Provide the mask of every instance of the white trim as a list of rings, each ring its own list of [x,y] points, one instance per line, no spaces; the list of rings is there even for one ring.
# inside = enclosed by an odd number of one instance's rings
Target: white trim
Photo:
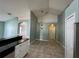
[[[66,23],[67,23],[67,21],[69,21],[71,17],[72,18],[74,16],[74,19],[76,14],[76,13],[73,13],[71,15],[65,18],[65,34],[66,34]],[[65,35],[65,57],[70,57],[70,56],[66,56],[67,54],[66,52],[68,52],[66,51],[66,45],[67,45],[67,42],[66,42],[66,35]],[[75,23],[75,20],[73,20],[73,23]],[[74,45],[74,43],[73,44]],[[72,57],[72,56],[71,57]]]
[[[42,41],[49,41],[47,40],[39,40]]]
[[[47,40],[42,40],[44,39],[39,40],[41,39],[37,39],[35,40],[44,41],[49,41]]]
[[[76,14],[77,13],[72,13],[71,15],[65,18],[65,23],[72,15],[75,16]]]

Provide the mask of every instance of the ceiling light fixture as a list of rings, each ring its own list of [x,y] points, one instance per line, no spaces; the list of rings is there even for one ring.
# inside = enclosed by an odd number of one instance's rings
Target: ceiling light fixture
[[[8,15],[12,15],[12,13],[8,13]]]
[[[42,11],[41,9],[41,13],[44,13],[43,9]]]

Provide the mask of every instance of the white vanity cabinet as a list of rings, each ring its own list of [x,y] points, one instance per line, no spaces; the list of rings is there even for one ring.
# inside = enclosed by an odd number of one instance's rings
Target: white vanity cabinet
[[[28,40],[20,44],[15,47],[15,58],[21,58],[25,56],[29,51],[30,45],[30,40]]]

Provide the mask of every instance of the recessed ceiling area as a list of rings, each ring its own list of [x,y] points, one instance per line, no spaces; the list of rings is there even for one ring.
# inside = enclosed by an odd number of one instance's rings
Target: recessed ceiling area
[[[74,0],[28,0],[28,4],[30,7],[30,8],[34,13],[37,17],[40,17],[46,14],[47,13],[51,13],[57,15],[59,15],[62,11],[63,13],[64,9]],[[40,12],[43,10],[45,13]]]

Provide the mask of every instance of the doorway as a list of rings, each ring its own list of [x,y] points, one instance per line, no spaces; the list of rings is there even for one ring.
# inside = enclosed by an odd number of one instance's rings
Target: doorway
[[[49,24],[48,27],[48,38],[50,42],[51,42],[56,39],[56,25],[54,24]]]
[[[19,35],[23,37],[21,38],[25,38],[23,39],[28,38],[28,27],[27,29],[28,25],[26,21],[22,21],[24,22],[20,22],[19,25]]]

